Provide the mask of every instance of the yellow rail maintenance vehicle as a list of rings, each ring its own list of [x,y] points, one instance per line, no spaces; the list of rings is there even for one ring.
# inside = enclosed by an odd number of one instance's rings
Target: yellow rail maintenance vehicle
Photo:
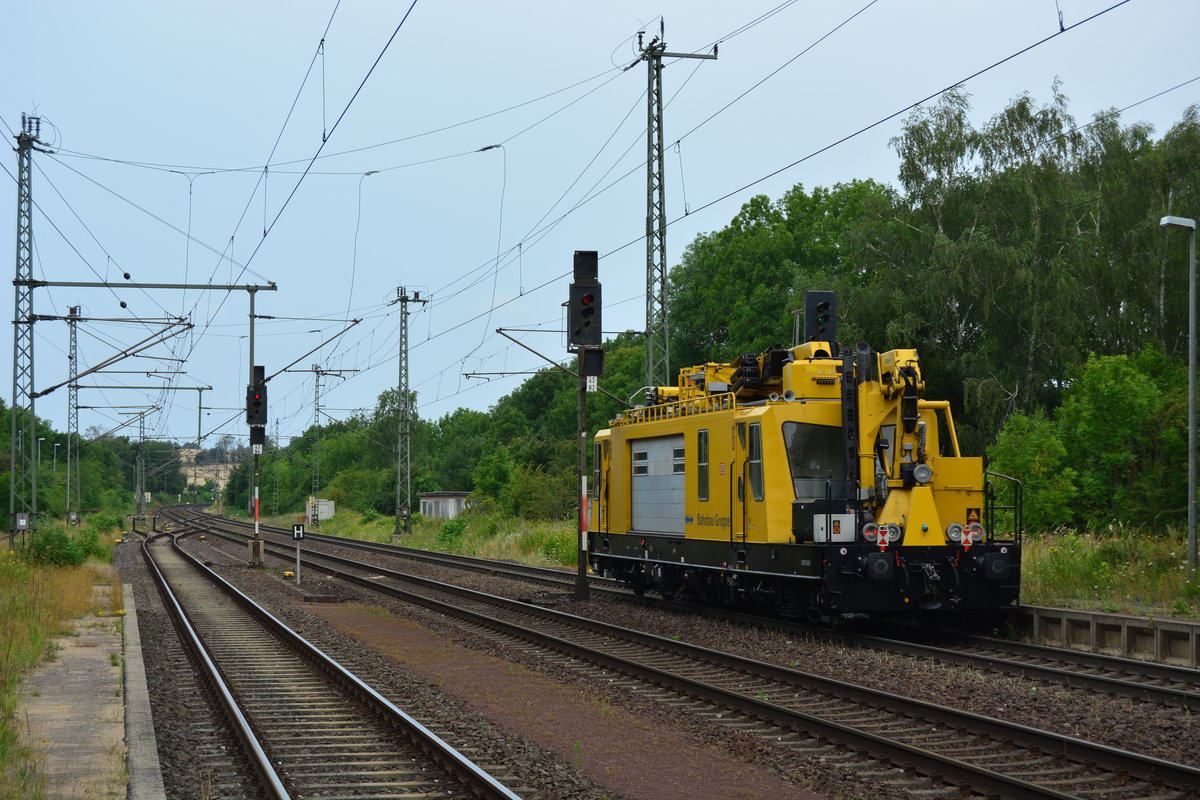
[[[649,388],[645,405],[623,413],[595,437],[588,538],[590,566],[596,573],[615,577],[641,593],[650,588],[671,599],[678,594],[702,602],[754,605],[830,621],[903,612],[997,612],[1017,605],[1020,573],[1020,484],[1008,477],[985,472],[981,458],[961,455],[948,401],[926,400],[917,351],[903,348],[877,353],[860,343],[852,354],[839,355],[833,319],[835,299],[830,291],[806,294],[805,343],[680,370],[677,386]],[[1013,481],[1012,504],[997,505],[993,483]],[[996,532],[997,512],[1005,512],[1014,533]]]

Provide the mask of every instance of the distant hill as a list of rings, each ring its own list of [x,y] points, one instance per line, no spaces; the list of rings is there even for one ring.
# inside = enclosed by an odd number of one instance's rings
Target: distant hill
[[[180,448],[179,453],[181,465],[181,469],[189,484],[193,485],[202,486],[210,480],[223,490],[232,471],[237,465],[236,461],[202,463],[197,466],[196,461],[197,453],[205,452],[195,448]]]

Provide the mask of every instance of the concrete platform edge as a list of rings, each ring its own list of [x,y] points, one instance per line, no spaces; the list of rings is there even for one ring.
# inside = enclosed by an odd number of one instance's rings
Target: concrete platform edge
[[[166,796],[160,766],[144,664],[133,589],[130,584],[123,584],[123,591],[125,615],[124,634],[125,733],[127,752],[128,800],[160,800]]]
[[[1075,609],[1024,606],[1015,612],[1013,620],[1019,630],[1028,640],[1049,645],[1200,669],[1200,622],[1161,616],[1109,613]]]

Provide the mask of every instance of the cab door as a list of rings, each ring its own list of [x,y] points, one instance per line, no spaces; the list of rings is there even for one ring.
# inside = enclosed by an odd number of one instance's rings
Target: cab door
[[[766,483],[763,432],[761,422],[751,422],[746,425],[747,429],[745,448],[745,486],[743,506],[743,540],[758,541],[765,539],[766,523]]]
[[[607,439],[603,440],[597,439],[594,443],[593,459],[592,498],[588,523],[588,529],[592,531],[608,531],[608,487],[610,464],[609,454],[610,450],[610,443]]]
[[[746,496],[747,472],[747,423],[739,422],[734,425],[732,432],[733,440],[732,445],[733,457],[731,461],[729,474],[730,484],[730,544],[735,545],[745,542],[746,524]]]

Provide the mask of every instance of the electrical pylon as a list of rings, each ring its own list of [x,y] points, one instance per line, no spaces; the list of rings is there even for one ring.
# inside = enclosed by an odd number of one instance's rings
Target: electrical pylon
[[[318,364],[313,364],[310,370],[285,370],[289,372],[312,372],[314,376],[314,437],[312,457],[311,503],[310,516],[308,522],[314,527],[319,527],[319,518],[317,501],[320,482],[320,437],[322,412],[320,403],[321,391],[321,377],[326,376],[343,377],[347,374],[359,372],[354,369],[324,369]]]
[[[679,53],[666,51],[665,24],[660,21],[660,34],[643,47],[642,40],[644,32],[639,32],[640,59],[648,65],[647,102],[647,203],[646,226],[646,352],[645,375],[647,386],[663,386],[670,381],[669,364],[669,333],[665,293],[667,265],[666,260],[666,239],[665,186],[662,84],[662,58],[717,59],[716,50],[711,54]]]
[[[37,446],[33,362],[34,353],[32,264],[33,254],[32,207],[32,151],[53,152],[40,146],[40,117],[23,115],[21,130],[16,136],[18,160],[17,181],[17,231],[14,291],[13,384],[10,429],[9,531],[11,541],[16,531],[36,530],[38,509],[37,494]]]
[[[279,510],[279,477],[280,456],[279,439],[279,421],[276,417],[275,426],[274,440],[272,444],[273,462],[273,481],[272,504],[272,513],[278,516]]]
[[[323,373],[319,364],[313,364],[312,369],[314,376],[314,438],[312,460],[311,483],[311,498],[312,506],[310,510],[311,518],[310,523],[315,527],[319,525],[318,513],[316,505],[320,481],[320,432],[321,428],[320,407],[321,380]]]
[[[139,436],[136,451],[136,473],[135,477],[137,513],[139,518],[144,517],[146,510],[145,493],[146,489],[145,458],[144,454],[145,446],[145,414],[139,418]]]
[[[395,514],[396,518],[394,535],[398,537],[402,533],[411,533],[411,425],[413,413],[409,383],[408,352],[408,304],[413,303],[423,304],[429,301],[419,298],[420,292],[415,292],[410,297],[405,287],[398,287],[396,303],[401,305],[399,337],[397,471]]]
[[[79,450],[78,382],[72,381],[68,387],[68,435],[66,459],[66,508],[68,520],[72,522],[78,522],[81,505],[81,491]],[[82,306],[69,307],[68,321],[69,333],[68,372],[73,377],[79,374],[77,328]]]

